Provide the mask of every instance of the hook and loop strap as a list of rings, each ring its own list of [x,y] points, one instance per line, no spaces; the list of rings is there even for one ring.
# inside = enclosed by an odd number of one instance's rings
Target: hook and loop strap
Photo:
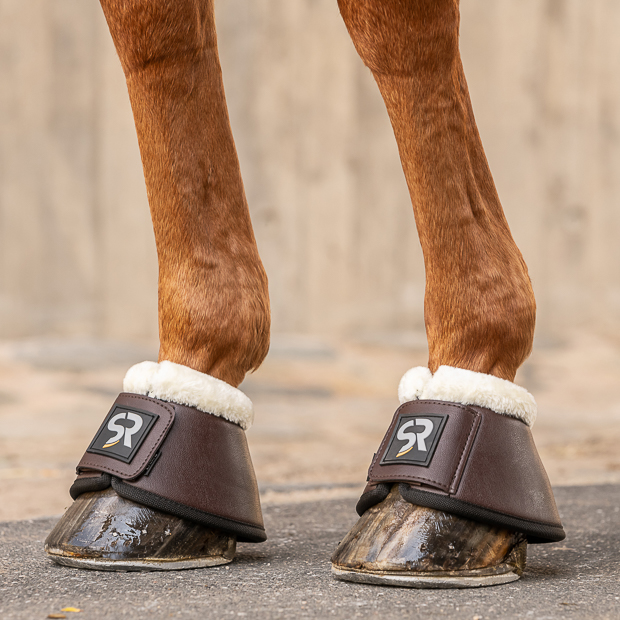
[[[549,542],[562,540],[565,536],[548,479],[537,452],[529,427],[520,420],[482,407],[429,400],[417,400],[403,404],[397,411],[369,469],[367,486],[357,506],[360,514],[384,499],[392,483],[401,483],[401,495],[411,503],[441,510],[468,518],[518,530],[526,534],[531,542]]]

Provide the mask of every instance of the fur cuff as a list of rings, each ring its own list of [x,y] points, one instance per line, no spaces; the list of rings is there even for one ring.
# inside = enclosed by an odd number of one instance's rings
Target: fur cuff
[[[415,400],[441,400],[466,405],[476,405],[490,409],[498,413],[518,418],[529,426],[533,426],[537,413],[537,407],[533,396],[524,388],[506,380],[490,375],[448,366],[440,366],[433,376],[427,367],[415,367],[406,372],[399,384],[398,395],[401,404]]]
[[[145,395],[165,401],[197,408],[198,410],[218,416],[237,424],[246,430],[252,425],[254,415],[252,402],[243,392],[218,379],[185,366],[168,361],[158,363],[146,361],[135,365],[127,371],[122,387],[125,392]]]

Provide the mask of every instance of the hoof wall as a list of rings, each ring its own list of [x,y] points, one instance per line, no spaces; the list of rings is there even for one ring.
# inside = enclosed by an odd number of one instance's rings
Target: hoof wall
[[[412,505],[400,496],[398,485],[394,485],[384,501],[366,511],[338,547],[332,558],[332,573],[338,579],[352,582],[418,588],[464,588],[497,585],[517,580],[525,568],[527,543],[521,534],[468,520],[436,510]]]
[[[86,569],[110,571],[143,571],[192,569],[225,564],[233,560],[236,547],[236,538],[220,531],[212,530],[178,517],[159,512],[120,497],[111,488],[101,492],[82,494],[62,517],[45,542],[45,551],[54,562],[62,565]]]

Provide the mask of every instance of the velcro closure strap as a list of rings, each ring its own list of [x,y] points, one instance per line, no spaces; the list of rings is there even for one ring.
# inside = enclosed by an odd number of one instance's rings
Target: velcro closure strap
[[[459,484],[480,423],[481,414],[465,406],[443,402],[431,401],[413,401],[404,404],[397,410],[369,470],[369,480],[374,484],[388,481],[418,483],[450,493],[454,493]]]
[[[153,509],[174,514],[211,528],[216,528],[236,535],[239,541],[260,542],[266,539],[258,489],[245,434],[241,426],[222,417],[203,412],[196,408],[163,401],[146,396],[124,393],[117,399],[78,466],[78,478],[70,491],[74,498],[83,493],[100,490],[111,485],[118,495]]]
[[[157,453],[166,438],[175,418],[175,408],[170,404],[140,395],[125,393],[121,393],[115,401],[77,467],[77,471],[92,470],[108,473],[125,480],[132,480],[143,474]]]
[[[368,484],[357,505],[360,514],[386,498],[391,483],[399,483],[402,497],[412,503],[501,526],[516,529],[527,535],[530,542],[546,542],[562,540],[565,535],[546,473],[538,455],[529,426],[520,420],[476,405],[464,405],[432,400],[416,400],[404,404],[398,409],[369,469]]]

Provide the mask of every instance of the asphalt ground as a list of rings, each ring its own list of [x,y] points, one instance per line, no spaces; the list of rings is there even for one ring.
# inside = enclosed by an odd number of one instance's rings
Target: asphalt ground
[[[108,618],[148,619],[181,618],[437,618],[479,620],[493,619],[620,619],[620,485],[556,487],[556,498],[567,534],[565,542],[529,547],[527,569],[519,581],[500,586],[468,590],[417,590],[346,583],[334,580],[330,573],[330,554],[355,520],[354,498],[266,506],[265,519],[269,540],[259,545],[239,544],[236,561],[226,567],[163,573],[104,573],[57,566],[43,554],[43,542],[56,518],[44,518],[0,523],[0,618],[30,619],[65,616],[77,620]],[[80,611],[61,611],[69,607]]]

